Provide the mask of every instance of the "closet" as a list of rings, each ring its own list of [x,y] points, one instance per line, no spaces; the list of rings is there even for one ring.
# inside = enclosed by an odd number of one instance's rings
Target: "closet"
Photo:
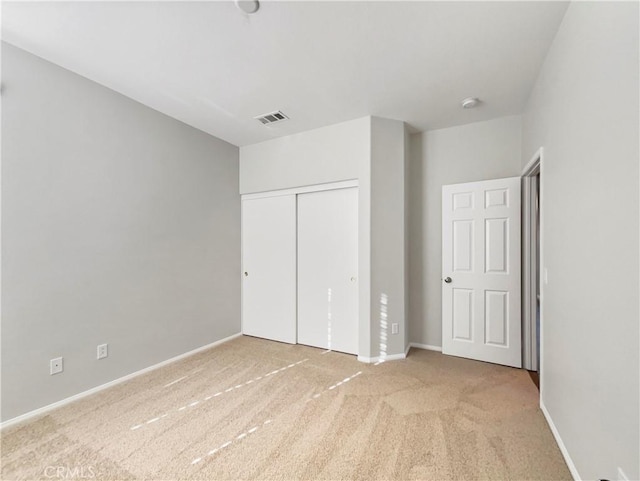
[[[243,334],[296,344],[296,195],[288,195],[242,200],[242,256],[243,260],[242,313]]]
[[[242,268],[243,272],[242,313],[242,330],[244,334],[284,342],[302,344],[354,354],[358,352],[358,188],[352,187],[327,189],[321,186],[316,189],[308,188],[301,192],[278,192],[244,195],[242,201]]]

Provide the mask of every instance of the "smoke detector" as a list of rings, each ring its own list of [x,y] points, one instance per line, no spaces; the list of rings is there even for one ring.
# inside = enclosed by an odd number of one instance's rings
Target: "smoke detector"
[[[288,118],[283,112],[279,111],[269,113],[254,117],[255,119],[259,121],[263,124],[266,125],[287,120]]]
[[[260,5],[258,0],[235,0],[236,6],[243,12],[247,14],[252,14],[258,11]]]
[[[464,109],[470,109],[476,107],[479,103],[480,102],[478,98],[473,97],[469,97],[462,100],[461,104]]]

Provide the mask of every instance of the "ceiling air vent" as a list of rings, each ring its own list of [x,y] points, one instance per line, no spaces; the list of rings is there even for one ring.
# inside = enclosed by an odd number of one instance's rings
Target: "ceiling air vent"
[[[263,124],[266,125],[287,120],[288,118],[283,112],[279,111],[269,113],[254,117]]]

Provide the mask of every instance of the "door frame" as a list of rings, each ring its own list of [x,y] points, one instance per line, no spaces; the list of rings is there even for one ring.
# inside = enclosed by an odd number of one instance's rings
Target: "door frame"
[[[543,258],[544,234],[543,214],[544,210],[543,195],[544,182],[543,177],[543,167],[544,149],[540,147],[525,166],[521,174],[522,182],[522,297],[523,369],[541,372],[543,363],[543,348],[542,344],[543,336],[543,293],[544,289]],[[536,271],[536,262],[540,267],[540,359],[537,359],[536,345],[538,340],[536,330],[536,284],[537,280]],[[536,239],[538,232],[535,220],[536,216],[535,204],[537,184],[536,177],[539,173],[540,179],[540,184],[538,196],[538,203],[540,250],[539,260],[536,251]],[[542,382],[540,378],[540,393],[542,393]]]

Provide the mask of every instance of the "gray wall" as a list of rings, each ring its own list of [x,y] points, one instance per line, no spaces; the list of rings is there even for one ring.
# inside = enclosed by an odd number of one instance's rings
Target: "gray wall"
[[[519,176],[521,171],[521,117],[512,116],[417,134],[411,135],[411,157],[409,171],[409,336],[410,342],[438,347],[442,345],[441,292],[441,254],[442,234],[441,189],[443,185],[508,177]]]
[[[371,122],[371,305],[372,336],[373,340],[372,352],[374,356],[382,354],[393,355],[405,353],[406,308],[405,261],[405,124],[400,121],[372,117]],[[399,334],[392,334],[391,324],[399,323]],[[383,322],[386,314],[386,327]]]
[[[411,139],[410,130],[405,123],[404,140],[404,233],[404,264],[405,306],[404,347],[410,346],[410,323],[409,310],[410,284],[410,240],[409,235],[411,222],[410,211],[410,173],[411,151]]]
[[[536,83],[523,116],[523,164],[540,146],[544,147],[542,182],[543,210],[542,262],[548,270],[548,284],[543,286],[542,399],[582,479],[619,479],[616,469],[621,466],[628,479],[640,479],[639,412],[639,173],[639,70],[638,3],[578,2],[570,5]]]
[[[239,332],[240,328],[240,205],[238,191],[238,148],[161,114],[86,79],[4,43],[2,45],[2,415],[3,421]],[[64,355],[65,373],[49,376],[49,359]],[[109,342],[109,358],[96,361],[96,345]]]

